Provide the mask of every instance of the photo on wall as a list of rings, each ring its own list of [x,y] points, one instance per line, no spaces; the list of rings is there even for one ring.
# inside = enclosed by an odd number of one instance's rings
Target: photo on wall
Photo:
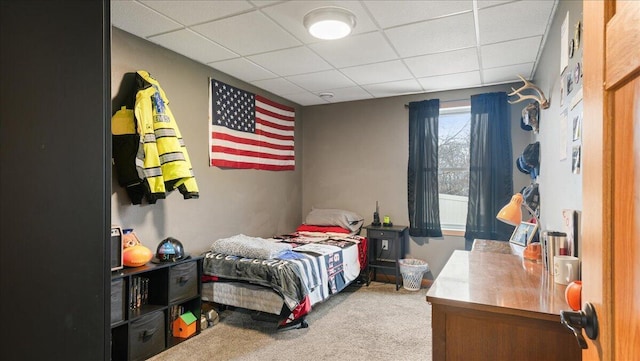
[[[575,141],[580,139],[581,137],[582,116],[582,114],[578,114],[573,117],[573,140]]]
[[[579,145],[575,145],[573,146],[572,157],[572,173],[576,174],[580,174],[581,154],[581,146]]]

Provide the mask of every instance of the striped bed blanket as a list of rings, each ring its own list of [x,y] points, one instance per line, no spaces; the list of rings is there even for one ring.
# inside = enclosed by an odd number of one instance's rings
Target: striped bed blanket
[[[282,296],[287,307],[291,310],[295,309],[307,296],[320,286],[322,281],[321,271],[315,256],[304,256],[298,259],[260,259],[210,252],[205,255],[203,263],[203,273],[210,276],[214,276],[224,279],[238,281],[243,281],[272,288]]]
[[[282,254],[280,258],[264,259],[225,254],[211,251],[205,254],[203,265],[203,273],[208,276],[214,276],[224,280],[242,281],[271,288],[281,295],[288,309],[292,311],[303,302],[308,302],[310,306],[326,299],[332,294],[339,292],[351,281],[345,275],[343,248],[349,246],[355,247],[355,243],[336,245],[314,243],[293,248],[293,252]]]

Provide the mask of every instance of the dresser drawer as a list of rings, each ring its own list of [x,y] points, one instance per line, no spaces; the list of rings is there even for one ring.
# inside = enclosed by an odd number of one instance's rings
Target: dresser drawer
[[[381,239],[394,240],[398,238],[399,238],[399,233],[396,231],[376,230],[370,229],[368,230],[367,231],[367,236],[368,238]]]
[[[170,267],[169,274],[169,302],[171,303],[197,296],[198,292],[198,275],[197,262],[189,262]]]

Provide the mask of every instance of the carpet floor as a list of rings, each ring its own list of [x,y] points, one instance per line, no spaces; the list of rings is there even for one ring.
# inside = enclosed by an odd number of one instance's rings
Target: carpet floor
[[[368,286],[351,286],[324,302],[315,306],[307,317],[309,328],[276,331],[277,324],[269,317],[244,310],[225,310],[220,313],[220,322],[213,327],[203,330],[201,334],[155,356],[149,360],[158,361],[187,360],[193,361],[206,360],[287,360],[293,361],[342,359],[351,360],[432,360],[431,335],[431,307],[425,300],[426,290],[412,291],[401,288],[396,292],[394,284],[373,282]]]

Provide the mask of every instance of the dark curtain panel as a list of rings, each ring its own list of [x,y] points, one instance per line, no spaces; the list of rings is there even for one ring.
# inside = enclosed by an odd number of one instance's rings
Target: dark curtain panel
[[[408,206],[410,227],[409,232],[411,236],[422,237],[442,237],[439,212],[438,175],[438,133],[439,99],[409,103],[409,151],[408,174]]]
[[[477,239],[509,240],[513,227],[496,219],[497,214],[501,208],[509,202],[513,194],[512,161],[512,151],[510,113],[506,92],[499,92],[475,95],[471,98],[470,176],[468,210],[465,237],[467,241]]]

